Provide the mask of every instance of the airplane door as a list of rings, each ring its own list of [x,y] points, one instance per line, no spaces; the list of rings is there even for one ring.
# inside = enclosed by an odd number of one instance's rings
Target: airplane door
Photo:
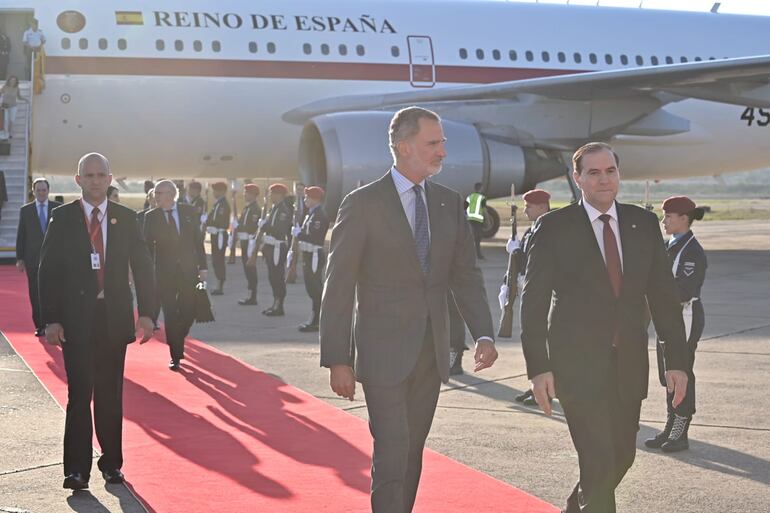
[[[410,72],[410,82],[413,87],[433,87],[435,84],[435,67],[433,49],[431,38],[427,36],[408,36],[407,41],[409,54]]]

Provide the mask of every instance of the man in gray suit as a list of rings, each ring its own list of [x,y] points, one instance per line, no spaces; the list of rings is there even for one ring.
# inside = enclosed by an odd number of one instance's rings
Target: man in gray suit
[[[374,442],[371,502],[373,513],[411,513],[421,472],[423,447],[435,412],[441,382],[449,381],[449,319],[446,293],[450,289],[476,343],[475,371],[490,367],[497,358],[491,318],[481,272],[477,266],[472,231],[465,218],[463,200],[456,192],[425,179],[439,172],[446,154],[444,135],[439,115],[415,106],[398,111],[392,119],[389,132],[394,165],[382,178],[349,194],[341,204],[332,235],[320,320],[321,365],[330,369],[330,386],[339,396],[354,400],[356,379],[363,384]]]

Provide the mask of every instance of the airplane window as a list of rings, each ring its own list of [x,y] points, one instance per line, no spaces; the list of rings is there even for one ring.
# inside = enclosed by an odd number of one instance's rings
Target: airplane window
[[[118,39],[117,45],[119,50],[126,50],[127,46],[127,42],[125,39],[121,38],[122,39]]]
[[[550,58],[550,56],[548,52],[544,51],[541,54],[541,55],[543,62],[549,62]]]
[[[199,40],[195,40],[193,43],[193,47],[196,52],[201,52],[203,46],[201,41]]]
[[[509,53],[509,59],[512,61],[516,61],[517,59],[517,52],[514,50],[510,50]]]
[[[69,38],[65,37],[61,39],[61,47],[66,50],[70,49],[71,45],[71,42]]]
[[[656,65],[655,66],[659,65],[659,60],[657,56],[651,56],[650,60],[652,65]]]
[[[340,44],[338,47],[339,54],[343,56],[347,55],[347,46],[343,44]]]
[[[363,45],[357,45],[356,48],[356,52],[358,56],[364,56],[365,54],[365,49]]]
[[[710,59],[708,60],[712,61],[716,60],[716,58],[712,56],[708,58]]]
[[[702,61],[702,58],[700,57],[695,57],[695,59],[693,60],[698,61]]]
[[[597,57],[595,53],[590,53],[589,55],[589,59],[592,64],[596,64],[597,62]]]
[[[621,64],[626,65],[629,63],[627,55],[623,54],[620,57]]]
[[[673,64],[674,61],[672,57],[670,56],[666,56],[665,60],[666,62],[666,64]]]
[[[88,40],[85,38],[81,38],[79,41],[79,48],[83,50],[86,50],[88,47]]]
[[[400,48],[397,46],[392,46],[391,49],[391,55],[394,57],[399,57],[400,53]]]
[[[312,51],[312,47],[311,44],[307,43],[303,44],[303,50],[304,54],[309,55],[310,55]]]
[[[682,56],[680,60],[683,63],[689,62],[688,61],[687,57],[683,56]]]
[[[100,38],[98,42],[99,49],[104,50],[106,50],[108,46],[108,43],[106,39],[104,38]]]
[[[613,64],[613,59],[612,55],[608,54],[605,54],[605,62],[610,65]]]
[[[501,52],[498,50],[496,49],[492,51],[492,55],[494,60],[500,60],[501,58]]]
[[[216,40],[214,41],[212,41],[211,47],[213,52],[220,52],[221,50],[221,45],[220,41]]]
[[[581,63],[582,61],[582,56],[580,53],[576,52],[573,55],[574,62],[577,63]]]
[[[566,57],[564,52],[558,52],[557,56],[559,61],[559,62],[563,63],[566,61]]]
[[[271,42],[268,42],[267,45],[267,49],[268,53],[272,54],[276,53],[276,47],[275,43]]]
[[[637,65],[642,66],[644,63],[643,57],[639,55],[637,55],[635,59]]]
[[[484,51],[481,49],[477,49],[476,51],[476,55],[477,59],[482,60],[484,59]]]
[[[459,55],[461,59],[465,60],[468,56],[467,51],[465,48],[461,48],[459,51]]]
[[[525,52],[525,56],[526,60],[531,62],[532,60],[533,62],[534,58],[533,52],[528,50],[528,51]]]
[[[158,39],[157,41],[156,39],[156,49],[159,51],[163,51],[165,48],[165,44],[163,40],[162,39]]]
[[[329,55],[330,51],[330,48],[328,44],[322,44],[321,47],[321,53],[324,55]]]
[[[175,46],[175,50],[178,51],[183,51],[184,47],[184,45],[183,41],[179,40],[176,40],[174,44]]]
[[[253,41],[249,43],[249,49],[250,53],[257,53],[258,47],[256,42]]]

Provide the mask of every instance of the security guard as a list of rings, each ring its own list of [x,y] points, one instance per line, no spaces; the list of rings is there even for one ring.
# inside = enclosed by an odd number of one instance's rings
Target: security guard
[[[257,301],[256,296],[258,279],[256,265],[247,265],[256,248],[256,234],[258,230],[258,224],[262,215],[262,211],[257,201],[260,193],[259,187],[254,184],[246,184],[244,187],[244,207],[238,222],[236,230],[237,236],[240,242],[242,262],[250,293],[249,297],[237,302],[241,305],[256,305]]]
[[[302,252],[303,274],[306,290],[312,301],[312,316],[310,320],[298,328],[300,332],[317,332],[319,328],[319,321],[323,283],[323,276],[326,263],[326,255],[324,244],[329,225],[329,220],[321,205],[326,192],[320,187],[314,186],[305,188],[304,195],[304,204],[307,210],[307,214],[301,227],[294,227],[291,234],[297,238],[300,251]]]
[[[690,358],[687,371],[688,380],[685,398],[675,409],[672,405],[673,393],[667,393],[667,422],[663,431],[656,436],[645,441],[646,446],[652,448],[660,448],[665,452],[678,452],[689,448],[688,431],[691,420],[695,412],[695,377],[693,371],[695,352],[705,324],[705,315],[701,299],[701,289],[705,279],[707,264],[705,252],[691,231],[692,221],[703,219],[704,209],[699,207],[687,196],[677,196],[666,199],[662,206],[665,215],[662,222],[666,232],[673,237],[667,242],[667,251],[679,291]],[[663,349],[665,342],[659,339],[657,347],[659,376],[661,384],[665,387],[665,361]]]
[[[483,186],[481,182],[474,185],[474,192],[469,195],[466,199],[466,216],[472,228],[476,247],[477,258],[483,260],[484,256],[481,252],[481,245],[482,231],[485,219],[486,207],[486,198],[481,192]]]
[[[206,217],[206,230],[210,235],[212,265],[218,282],[218,286],[215,290],[211,291],[211,295],[223,295],[223,286],[226,278],[225,253],[228,242],[228,230],[230,225],[231,209],[229,204],[226,199],[227,184],[223,182],[217,182],[212,185],[212,189],[215,200],[213,207]]]
[[[522,293],[528,257],[529,247],[532,235],[532,227],[539,217],[546,213],[550,210],[550,195],[547,191],[540,189],[533,189],[521,196],[525,203],[524,213],[527,218],[532,224],[523,233],[520,241],[515,239],[509,239],[506,248],[509,255],[518,249],[522,249],[517,254],[517,265],[519,274],[517,278],[519,294]],[[531,389],[513,398],[517,401],[529,406],[534,406],[537,404]],[[502,284],[500,297],[501,309],[503,308],[508,294],[507,284]]]
[[[273,292],[274,302],[272,306],[261,313],[269,316],[284,316],[283,302],[286,294],[285,271],[286,258],[288,253],[288,242],[291,232],[293,217],[293,207],[287,199],[288,189],[284,184],[276,183],[269,187],[271,202],[273,206],[269,215],[260,221],[260,227],[264,232],[262,252],[266,262],[269,278]]]

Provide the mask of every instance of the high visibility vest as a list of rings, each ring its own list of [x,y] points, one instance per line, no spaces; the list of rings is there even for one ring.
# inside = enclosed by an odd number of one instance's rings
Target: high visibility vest
[[[472,192],[466,199],[468,206],[466,212],[467,219],[471,221],[483,223],[484,221],[484,214],[482,208],[482,203],[485,199],[484,195],[477,192]]]

